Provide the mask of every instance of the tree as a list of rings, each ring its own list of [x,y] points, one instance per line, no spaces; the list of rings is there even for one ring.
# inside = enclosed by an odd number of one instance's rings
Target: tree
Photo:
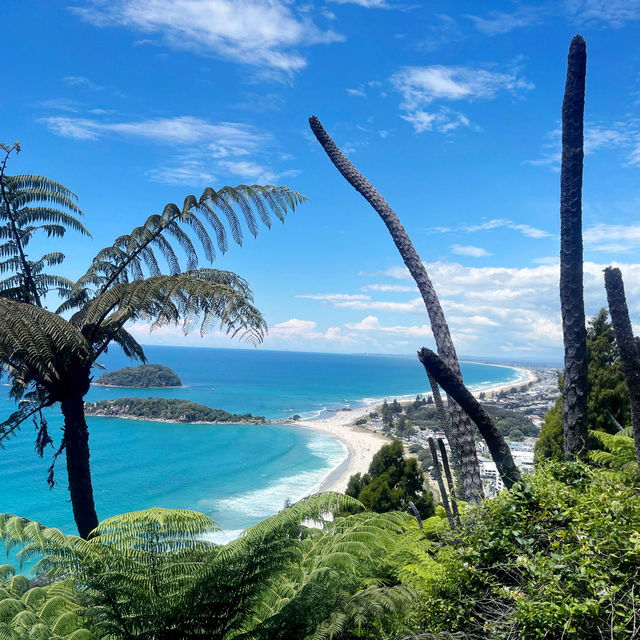
[[[62,237],[70,228],[86,236],[90,235],[78,217],[84,215],[76,204],[77,196],[61,184],[42,176],[30,175],[20,175],[10,176],[6,174],[7,164],[12,153],[21,151],[18,142],[11,146],[0,143],[0,147],[5,153],[0,166],[0,238],[3,242],[0,246],[0,273],[11,274],[0,281],[0,296],[18,301],[40,306],[49,291],[54,290],[60,295],[66,295],[72,286],[72,281],[59,275],[45,274],[44,269],[61,263],[65,256],[59,251],[48,252],[36,260],[30,260],[27,247],[37,232],[44,232],[48,238]]]
[[[225,214],[234,242],[242,244],[242,232],[238,208],[253,236],[258,232],[255,211],[267,227],[271,224],[270,210],[281,220],[305,198],[286,187],[239,186],[219,189],[206,188],[200,198],[188,195],[181,208],[168,203],[161,214],[151,215],[144,224],[100,251],[84,275],[72,286],[56,314],[34,305],[0,298],[0,361],[10,377],[12,397],[21,401],[18,409],[0,427],[0,442],[14,433],[30,417],[40,418],[37,446],[52,442],[41,409],[59,403],[64,419],[63,439],[53,459],[65,451],[72,508],[80,536],[87,537],[98,524],[91,480],[88,427],[85,419],[83,399],[91,385],[91,370],[100,356],[113,343],[118,344],[128,357],[146,362],[145,352],[125,327],[128,322],[142,320],[154,327],[180,323],[186,333],[197,323],[202,334],[217,325],[230,335],[256,343],[261,342],[266,326],[261,314],[253,305],[252,293],[247,282],[233,273],[198,267],[200,252],[209,261],[215,260],[215,249],[207,225],[214,231],[218,248],[223,252],[227,249],[227,233],[219,214]],[[53,463],[50,468],[49,481],[53,483]],[[68,321],[59,313],[73,313]],[[187,263],[184,271],[180,261]]]
[[[588,452],[587,406],[588,384],[587,352],[583,284],[582,205],[582,188],[584,151],[583,144],[586,62],[586,45],[582,36],[576,35],[571,42],[569,52],[566,84],[562,112],[561,216],[560,280],[560,296],[565,354],[564,393],[564,447],[566,460],[586,456]]]
[[[457,402],[476,425],[487,445],[497,469],[506,487],[510,488],[515,483],[521,481],[521,475],[515,463],[508,445],[502,435],[495,426],[491,418],[484,408],[475,398],[462,382],[437,354],[423,347],[418,353],[419,358],[426,370],[445,391]]]
[[[623,426],[630,425],[629,395],[621,365],[612,325],[608,318],[607,309],[601,309],[598,314],[589,320],[587,332],[588,372],[588,421],[589,431],[603,431],[614,433],[618,430],[611,418]],[[553,407],[546,415],[535,449],[537,459],[547,458],[559,461],[564,459],[563,401],[561,395]],[[562,376],[559,377],[559,387],[561,394],[564,386]]]
[[[381,413],[383,425],[383,428],[387,429],[391,429],[393,425],[393,414],[392,409],[388,403],[386,399],[385,399],[382,406]]]
[[[462,380],[458,358],[442,308],[426,269],[409,237],[395,212],[373,186],[354,166],[340,150],[328,134],[317,117],[312,115],[309,119],[310,127],[331,161],[347,181],[362,195],[378,214],[386,226],[406,266],[416,283],[428,313],[438,353],[458,378]],[[455,462],[459,469],[466,499],[472,502],[479,502],[483,496],[479,464],[476,453],[471,424],[468,417],[455,401],[449,400],[448,407],[451,418],[451,430],[456,443],[454,450]]]
[[[374,456],[366,474],[356,474],[351,477],[345,493],[357,499],[369,509],[379,513],[406,509],[410,500],[414,503],[423,519],[434,515],[433,498],[430,491],[424,489],[424,475],[415,458],[404,459],[402,442],[395,439],[392,443],[383,446]]]
[[[397,415],[401,414],[403,410],[400,404],[397,399],[395,397],[391,405],[391,410],[392,414]]]
[[[610,416],[623,426],[630,425],[630,413],[629,396],[612,325],[608,318],[608,311],[603,308],[589,322],[587,333],[588,371],[589,392],[587,401],[589,430],[605,431],[614,434],[617,430]]]
[[[102,522],[89,542],[19,517],[0,517],[0,539],[10,548],[25,547],[21,553],[27,557],[36,554],[42,558],[37,568],[55,579],[65,576],[74,587],[74,596],[82,601],[84,617],[102,638],[171,640],[196,637],[216,639],[246,637],[260,639],[297,640],[307,638],[385,637],[384,614],[399,615],[411,601],[413,593],[390,579],[388,564],[381,561],[403,530],[412,526],[412,519],[407,514],[362,512],[362,504],[342,494],[324,493],[296,503],[245,531],[241,537],[222,547],[206,540],[206,536],[218,528],[205,514],[184,510],[151,509],[112,517]],[[37,618],[22,620],[30,634],[24,638],[51,638],[37,633]],[[347,507],[357,512],[343,518],[339,515]],[[86,636],[76,635],[73,640],[85,640]]]
[[[627,385],[630,400],[632,433],[635,445],[637,462],[640,470],[640,355],[637,342],[634,336],[628,310],[621,272],[618,268],[607,267],[604,273],[605,285],[608,303],[622,367]]]

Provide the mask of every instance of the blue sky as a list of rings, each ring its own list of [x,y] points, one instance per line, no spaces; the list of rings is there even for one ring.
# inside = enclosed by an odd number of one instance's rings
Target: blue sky
[[[23,150],[10,171],[45,174],[77,191],[93,241],[68,234],[57,247],[68,254],[64,272],[78,277],[97,251],[165,205],[210,186],[244,183],[286,184],[311,198],[289,220],[230,250],[215,265],[247,277],[271,328],[264,348],[346,352],[409,353],[433,343],[425,310],[380,219],[332,167],[308,129],[307,116],[316,114],[339,145],[391,203],[408,229],[441,297],[459,353],[479,356],[548,358],[562,354],[558,298],[559,121],[568,44],[577,31],[586,36],[588,51],[584,209],[587,313],[594,314],[604,303],[601,268],[612,262],[622,267],[633,317],[640,323],[640,21],[640,0],[561,0],[546,3],[408,2],[377,0],[290,1],[286,0],[128,0],[60,2],[26,0],[1,3],[5,58],[0,140],[21,142]],[[182,337],[179,329],[165,328],[150,335],[144,325],[133,328],[142,343],[241,346],[220,335]]]

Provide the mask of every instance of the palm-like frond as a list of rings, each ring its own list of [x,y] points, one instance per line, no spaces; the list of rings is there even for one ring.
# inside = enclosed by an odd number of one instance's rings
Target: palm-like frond
[[[381,559],[399,534],[412,520],[403,514],[358,513],[344,517],[337,516],[346,508],[362,508],[358,502],[341,494],[329,493],[309,497],[246,531],[240,538],[222,547],[203,539],[216,525],[206,516],[195,512],[156,509],[117,516],[102,522],[89,541],[11,515],[0,516],[0,538],[8,549],[21,546],[20,559],[44,556],[37,567],[53,576],[71,576],[94,625],[106,637],[146,638],[152,633],[157,640],[179,637],[247,638],[337,638],[351,630],[369,628],[387,613],[400,611],[411,595],[407,589],[388,582]]]
[[[186,270],[197,269],[199,250],[210,263],[215,257],[215,244],[222,253],[228,249],[227,233],[223,217],[234,241],[242,245],[243,238],[240,217],[244,218],[250,232],[255,236],[258,231],[255,211],[266,226],[270,226],[270,212],[283,222],[286,214],[307,198],[287,187],[240,185],[236,187],[224,187],[218,191],[211,188],[205,189],[199,199],[192,195],[185,198],[182,208],[174,204],[167,204],[162,213],[151,215],[142,226],[136,228],[129,234],[121,236],[110,246],[104,248],[96,256],[87,272],[78,280],[67,301],[60,307],[60,311],[67,311],[78,307],[93,296],[98,296],[106,291],[114,284],[142,278],[145,274],[156,275],[161,271],[158,260],[164,260],[171,276],[181,272],[180,258],[175,247],[179,246],[186,262]],[[215,237],[215,243],[210,234],[212,230]]]
[[[31,305],[0,298],[0,365],[4,371],[9,372],[12,383],[12,396],[19,399],[31,384],[46,390],[53,395],[64,390],[69,370],[79,373],[80,368],[90,366],[92,350],[90,344],[76,327],[61,317],[44,309]]]
[[[26,254],[25,249],[36,232],[42,231],[50,237],[62,237],[68,228],[85,235],[90,235],[78,217],[84,215],[76,204],[77,196],[63,185],[46,177],[33,175],[7,176],[5,172],[8,157],[13,150],[19,150],[19,146],[8,147],[3,145],[6,154],[0,168],[0,239],[5,240],[0,246],[0,257],[9,257],[0,268],[1,272],[12,271],[15,275],[0,281],[0,296],[41,306],[41,299],[51,290],[56,288],[61,295],[68,291],[70,283],[64,278],[44,273],[44,267],[60,264],[65,256],[60,253],[47,254],[38,260],[30,260]]]
[[[8,640],[26,640],[30,639],[51,640],[91,640],[95,637],[90,630],[83,616],[83,609],[70,583],[65,581],[42,587],[30,587],[29,582],[24,576],[14,575],[13,567],[5,565],[0,567],[0,638]]]
[[[621,472],[626,480],[635,484],[638,480],[638,468],[634,441],[631,432],[631,426],[613,435],[605,432],[597,431],[591,431],[590,435],[599,441],[605,450],[593,450],[589,451],[589,458],[595,463],[608,468]]]
[[[71,323],[82,331],[83,335],[95,345],[96,352],[100,352],[126,322],[137,320],[148,321],[155,328],[171,323],[176,324],[181,323],[185,334],[189,331],[194,321],[198,321],[201,335],[217,326],[224,330],[233,337],[239,336],[253,342],[260,342],[266,330],[266,324],[261,314],[252,304],[253,296],[248,284],[245,280],[230,272],[210,269],[199,270],[171,275],[158,275],[143,279],[113,284],[109,289],[87,302],[71,319]]]

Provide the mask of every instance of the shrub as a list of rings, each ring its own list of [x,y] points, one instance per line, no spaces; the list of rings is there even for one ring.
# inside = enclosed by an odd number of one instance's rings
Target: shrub
[[[425,586],[418,616],[420,631],[465,633],[472,637],[498,639],[571,638],[584,639],[633,637],[636,614],[636,583],[640,567],[640,497],[611,473],[593,469],[578,463],[550,463],[512,489],[484,502],[469,522],[436,553],[435,560],[443,567]]]

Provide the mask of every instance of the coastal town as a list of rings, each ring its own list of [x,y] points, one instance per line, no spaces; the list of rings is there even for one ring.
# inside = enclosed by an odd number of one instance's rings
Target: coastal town
[[[546,413],[554,404],[558,396],[558,369],[541,368],[527,369],[527,382],[478,391],[475,394],[496,422],[508,442],[517,465],[525,474],[534,470],[534,446]],[[366,414],[352,421],[352,427],[369,430],[382,436],[398,438],[404,442],[407,453],[418,456],[426,470],[430,471],[430,456],[423,453],[428,451],[428,441],[430,437],[443,440],[449,453],[450,447],[444,432],[439,424],[431,395],[424,397],[419,396],[412,402],[400,402],[396,399],[377,406]],[[484,489],[487,495],[494,495],[505,487],[483,439],[477,436],[476,447]],[[504,432],[505,418],[519,428]],[[385,407],[389,407],[390,420],[385,420]]]

